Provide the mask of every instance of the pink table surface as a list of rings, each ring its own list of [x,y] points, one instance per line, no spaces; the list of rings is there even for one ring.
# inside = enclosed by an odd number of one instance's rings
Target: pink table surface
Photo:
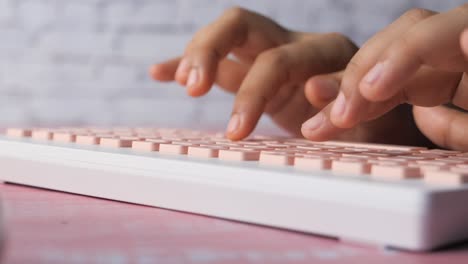
[[[0,184],[0,190],[3,206],[3,219],[6,232],[6,241],[3,254],[2,263],[398,263],[468,263],[468,244],[460,245],[428,254],[421,254],[347,244],[333,239],[253,225],[185,213],[46,190],[14,185]]]

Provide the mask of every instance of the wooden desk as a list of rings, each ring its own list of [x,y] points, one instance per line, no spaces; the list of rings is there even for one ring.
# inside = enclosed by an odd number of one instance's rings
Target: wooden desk
[[[4,220],[7,234],[6,246],[2,263],[242,263],[390,263],[395,264],[418,263],[448,263],[468,263],[468,244],[428,254],[418,254],[365,247],[343,243],[330,239],[298,233],[251,225],[162,209],[117,202],[21,186],[0,184],[0,191],[3,201]]]

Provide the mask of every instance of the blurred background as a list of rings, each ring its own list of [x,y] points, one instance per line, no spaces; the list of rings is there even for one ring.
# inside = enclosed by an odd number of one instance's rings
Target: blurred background
[[[441,11],[463,4],[463,0],[288,0],[92,0],[0,0],[0,126],[27,125],[41,126],[62,125],[142,125],[188,127],[224,127],[230,114],[233,97],[215,89],[207,96],[196,99],[187,97],[184,89],[174,84],[155,83],[148,78],[147,69],[153,63],[180,54],[195,31],[215,19],[226,9],[234,5],[239,5],[272,17],[286,27],[297,30],[318,32],[337,31],[346,34],[359,44],[412,7],[421,7]],[[273,127],[270,121],[264,117],[261,127],[268,129]]]

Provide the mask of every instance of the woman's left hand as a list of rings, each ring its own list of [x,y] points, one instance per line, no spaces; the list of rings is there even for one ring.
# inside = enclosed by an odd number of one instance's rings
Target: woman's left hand
[[[419,128],[427,137],[440,146],[455,149],[468,150],[468,114],[444,107],[443,104],[451,103],[468,111],[468,30],[468,3],[457,8],[444,13],[438,13],[422,9],[410,10],[393,23],[370,39],[356,54],[346,68],[341,83],[341,91],[337,98],[320,112],[303,124],[302,132],[305,137],[314,140],[324,140],[332,138],[361,123],[378,118],[402,103],[414,104],[413,114]]]

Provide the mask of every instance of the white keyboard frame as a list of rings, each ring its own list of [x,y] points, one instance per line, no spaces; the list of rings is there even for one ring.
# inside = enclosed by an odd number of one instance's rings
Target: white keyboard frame
[[[365,176],[337,175],[324,171],[302,172],[290,167],[265,167],[253,162],[227,162],[214,159],[198,159],[181,155],[163,155],[156,152],[144,153],[129,149],[115,149],[96,146],[82,146],[72,143],[39,142],[31,139],[16,139],[0,136],[0,180],[8,182],[97,197],[218,217],[357,241],[418,251],[426,251],[448,244],[468,239],[468,206],[464,205],[468,198],[468,185],[456,187],[429,186],[418,180],[388,181],[378,181]]]

